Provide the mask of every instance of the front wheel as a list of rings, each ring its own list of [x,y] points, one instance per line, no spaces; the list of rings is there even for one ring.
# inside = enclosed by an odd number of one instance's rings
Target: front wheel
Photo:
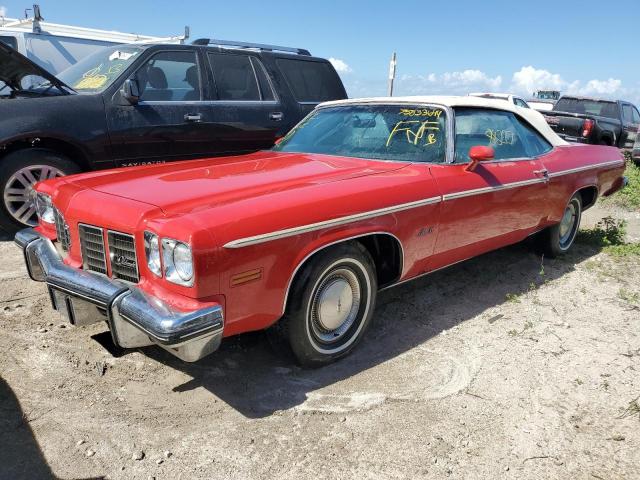
[[[570,200],[565,208],[561,221],[557,224],[547,228],[539,234],[538,243],[544,254],[551,258],[554,258],[567,252],[573,244],[580,225],[582,210],[582,203],[581,196],[578,192]]]
[[[0,160],[0,186],[2,198],[0,206],[0,228],[10,233],[15,233],[18,229],[38,224],[33,194],[33,185],[37,182],[79,172],[79,167],[65,156],[56,152],[44,149],[34,148],[35,149],[20,150],[10,153]]]
[[[377,282],[374,263],[366,249],[358,243],[345,243],[320,253],[307,264],[297,275],[293,285],[285,315],[280,321],[281,327],[296,358],[302,366],[315,367],[330,363],[347,354],[359,343],[371,321],[376,300]]]

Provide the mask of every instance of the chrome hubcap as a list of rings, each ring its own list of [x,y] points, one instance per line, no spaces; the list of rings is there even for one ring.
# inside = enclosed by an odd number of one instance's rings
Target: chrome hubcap
[[[567,207],[562,218],[559,229],[560,237],[560,243],[564,246],[571,238],[574,232],[577,216],[577,211],[575,206],[572,201]]]
[[[35,200],[33,189],[33,185],[37,182],[65,175],[62,171],[54,167],[47,165],[32,165],[19,170],[10,177],[5,186],[3,195],[4,203],[6,209],[13,219],[25,225],[35,226],[37,223]]]
[[[333,272],[322,281],[318,287],[312,304],[311,323],[314,335],[323,342],[328,343],[339,340],[349,329],[353,324],[360,308],[361,292],[357,276],[350,269],[340,268]]]

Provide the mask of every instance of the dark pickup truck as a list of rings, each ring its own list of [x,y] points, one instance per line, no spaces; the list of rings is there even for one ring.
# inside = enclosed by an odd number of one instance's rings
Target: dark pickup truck
[[[615,101],[582,97],[562,96],[551,110],[543,113],[550,127],[561,137],[569,142],[608,145],[630,150],[632,150],[640,124],[640,114],[635,106],[628,102],[619,100]]]

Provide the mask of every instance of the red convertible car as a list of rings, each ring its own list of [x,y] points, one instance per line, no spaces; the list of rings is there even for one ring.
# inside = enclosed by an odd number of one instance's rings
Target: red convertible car
[[[272,149],[240,157],[219,158],[76,175],[42,182],[36,187],[39,227],[19,232],[15,240],[22,248],[31,279],[47,283],[53,306],[77,326],[106,320],[116,344],[126,348],[157,344],[186,361],[195,361],[216,350],[222,338],[268,327],[287,340],[301,365],[323,365],[347,354],[361,340],[374,313],[377,292],[488,251],[519,242],[535,234],[541,248],[551,257],[566,252],[573,243],[583,210],[593,205],[599,196],[612,194],[624,185],[624,161],[617,148],[567,144],[552,131],[539,113],[497,100],[469,97],[407,97],[340,101],[321,104]]]

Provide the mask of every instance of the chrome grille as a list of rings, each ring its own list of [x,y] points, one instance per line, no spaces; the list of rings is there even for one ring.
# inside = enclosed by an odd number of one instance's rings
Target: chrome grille
[[[106,258],[104,243],[103,229],[83,224],[79,224],[79,235],[84,269],[105,274],[107,273]]]
[[[138,271],[134,237],[131,235],[112,231],[108,231],[108,244],[112,276],[127,281],[135,283],[139,281],[139,276]]]
[[[71,244],[71,239],[68,226],[65,221],[64,218],[57,208],[53,208],[57,239],[62,247],[63,251],[68,252]]]

